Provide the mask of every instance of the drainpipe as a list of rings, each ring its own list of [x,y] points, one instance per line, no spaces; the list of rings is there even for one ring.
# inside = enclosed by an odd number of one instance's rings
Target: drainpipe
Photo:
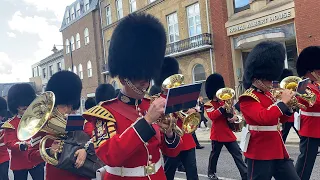
[[[207,20],[207,29],[208,33],[212,34],[210,33],[210,29],[209,19],[208,4],[208,0],[206,0],[206,14],[207,18],[206,16]],[[213,62],[213,51],[211,47],[210,50],[210,59],[211,67],[211,71],[212,75],[214,73]],[[211,37],[213,43],[213,39],[211,35]]]
[[[103,25],[102,15],[101,8],[102,10],[101,4],[101,0],[99,0],[99,12],[100,16],[101,30],[102,39],[103,43],[102,41],[103,45],[103,56],[104,64],[106,64],[106,60],[105,47],[105,41],[103,29],[102,25]]]

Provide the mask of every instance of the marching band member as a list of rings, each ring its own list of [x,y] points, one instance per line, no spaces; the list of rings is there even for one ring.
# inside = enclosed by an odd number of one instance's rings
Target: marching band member
[[[77,75],[72,72],[68,71],[61,71],[54,74],[49,80],[46,87],[46,91],[52,91],[55,95],[55,106],[61,114],[70,114],[78,107],[80,100],[82,87],[82,83],[80,79]],[[52,165],[48,163],[46,165],[46,180],[60,180],[64,179],[73,180],[88,180],[90,179],[75,174],[62,169],[59,169]],[[44,161],[41,156],[39,150],[39,146],[40,140],[47,134],[42,132],[38,132],[31,140],[31,147],[29,148],[28,157],[31,162],[42,162]],[[86,153],[85,149],[80,149],[75,153],[77,158],[76,160],[75,167],[81,167],[86,159]],[[49,144],[49,154],[53,155],[54,152],[58,151],[59,147],[59,142],[57,141],[52,142],[51,148]]]
[[[162,166],[161,154],[174,157],[178,155],[180,151],[180,137],[173,133],[172,129],[168,129],[168,121],[162,121],[155,123],[163,114],[165,103],[165,98],[157,98],[150,106],[150,100],[144,98],[145,92],[149,87],[151,79],[155,78],[158,74],[164,58],[166,45],[166,36],[164,28],[160,22],[152,16],[141,13],[133,13],[124,18],[115,29],[112,36],[109,51],[108,62],[110,73],[112,77],[118,77],[122,85],[122,88],[117,98],[103,103],[91,109],[83,114],[84,118],[94,123],[96,128],[93,139],[93,141],[98,146],[97,153],[98,157],[107,165],[103,167],[106,171],[104,176],[104,180],[110,180],[127,179],[129,180],[166,179],[164,170]],[[173,120],[168,118],[169,121]]]
[[[98,86],[96,90],[95,95],[96,103],[98,104],[104,101],[106,101],[116,98],[116,93],[114,87],[110,84],[102,84]]]
[[[298,130],[294,127],[294,117],[293,115],[283,124],[282,137],[285,144],[286,142],[286,140],[291,128],[293,128],[296,132],[298,135],[299,136]],[[281,76],[280,77],[279,82],[285,78],[289,76],[293,76],[293,72],[292,71],[288,69],[284,69]]]
[[[8,105],[9,109],[14,116],[13,118],[6,121],[2,126],[4,129],[4,142],[7,148],[11,150],[11,161],[10,168],[13,172],[15,180],[27,180],[28,171],[34,180],[44,180],[44,164],[40,162],[28,162],[28,147],[27,142],[20,142],[17,137],[17,129],[21,118],[23,114],[26,109],[35,98],[36,96],[35,92],[31,85],[26,83],[22,84],[16,84],[12,86],[9,90],[8,95]]]
[[[242,154],[239,146],[237,142],[236,143],[237,138],[229,127],[227,121],[235,121],[238,117],[232,114],[233,115],[229,116],[233,118],[228,118],[226,109],[223,102],[218,99],[215,95],[218,90],[225,87],[224,79],[221,75],[216,73],[209,76],[206,81],[205,86],[206,94],[210,101],[204,104],[205,108],[204,116],[212,121],[212,125],[211,130],[210,137],[212,145],[212,150],[210,154],[209,160],[208,173],[208,177],[212,180],[217,180],[219,179],[216,174],[217,168],[217,164],[220,153],[223,146],[226,146],[229,152],[232,156],[241,175],[242,180],[247,180],[247,167],[242,158]]]
[[[84,130],[84,132],[90,136],[91,138],[92,136],[92,132],[94,128],[94,126],[90,123],[91,122],[85,121]],[[88,110],[93,107],[96,106],[96,102],[95,98],[87,98],[87,100],[85,102],[85,109]]]
[[[301,123],[299,132],[300,136],[300,154],[297,161],[296,165],[296,169],[299,176],[302,180],[309,180],[311,175],[320,144],[320,87],[318,83],[320,82],[320,65],[319,61],[320,55],[320,46],[312,46],[304,49],[300,54],[297,61],[297,69],[298,75],[302,77],[308,78],[312,81],[308,84],[308,88],[317,96],[316,101],[313,106],[309,106],[309,104],[302,99],[298,98],[300,103],[304,104],[308,108],[305,110],[301,110]]]
[[[248,171],[248,179],[253,180],[269,180],[273,177],[276,179],[285,179],[296,180],[300,179],[294,169],[293,162],[289,157],[289,155],[283,142],[280,130],[280,122],[283,123],[292,115],[287,105],[294,95],[292,91],[288,90],[284,90],[281,96],[281,100],[277,100],[270,92],[272,85],[272,81],[277,80],[280,76],[284,67],[285,53],[285,49],[281,43],[270,41],[262,42],[255,46],[246,60],[244,78],[246,80],[247,90],[239,99],[241,112],[246,120],[249,132],[246,137],[247,143],[248,143],[247,148],[243,147],[244,154],[247,159]],[[251,83],[252,87],[248,87]]]
[[[177,168],[181,161],[185,170],[187,179],[189,180],[193,180],[198,179],[198,178],[195,149],[196,145],[192,136],[192,134],[185,134],[181,137],[183,142],[181,149],[181,151],[177,157],[165,157],[165,167],[164,167],[167,179],[169,180],[173,180],[175,176],[175,173]],[[178,73],[179,71],[179,64],[177,60],[175,58],[171,57],[165,57],[161,70],[160,77],[155,79],[155,84],[159,87],[161,87],[163,81],[170,76]],[[183,120],[177,117],[178,118],[177,123],[177,124],[182,130],[182,126]],[[161,96],[165,98],[165,94],[161,94]]]
[[[0,180],[9,180],[8,176],[9,162],[10,159],[9,154],[4,142],[4,130],[2,129],[0,129]],[[7,103],[5,99],[1,97],[0,98],[0,122],[6,119],[7,113]]]
[[[96,104],[95,98],[89,97],[91,98],[87,98],[87,100],[85,102],[85,109],[87,110],[97,105]]]

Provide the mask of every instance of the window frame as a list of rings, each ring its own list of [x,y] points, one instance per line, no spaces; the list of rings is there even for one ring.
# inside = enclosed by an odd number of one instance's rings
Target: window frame
[[[46,78],[47,72],[46,73],[46,68],[42,68],[42,77],[45,78]]]
[[[150,4],[156,1],[157,0],[149,0],[149,4]]]
[[[80,4],[79,1],[76,6],[76,15],[78,18],[81,14],[81,11]]]
[[[85,12],[89,10],[90,8],[90,0],[84,0],[84,6]]]
[[[80,49],[81,47],[80,35],[78,32],[76,35],[76,49]]]
[[[66,39],[65,43],[66,49],[65,53],[66,51],[66,54],[68,54],[70,53],[70,43],[69,39]]]
[[[129,0],[129,5],[130,9],[129,7],[130,13],[131,13],[135,12],[137,9],[137,7],[136,0]],[[133,6],[132,6],[134,3],[134,9],[133,11]]]
[[[90,42],[89,32],[88,28],[85,28],[84,33],[85,46],[86,44],[87,46]]]
[[[62,71],[62,63],[60,62],[57,63],[57,69],[59,71],[57,72]]]
[[[87,72],[88,78],[92,77],[93,72],[91,71],[93,71],[92,68],[92,64],[90,60],[87,62]]]
[[[236,7],[236,2],[235,1],[237,0],[233,0],[233,5],[234,9],[233,13],[235,14],[246,10],[250,9],[250,0],[248,0],[248,4],[244,6],[237,8]]]
[[[50,65],[48,69],[49,69],[49,77],[51,77],[54,73],[53,65]]]
[[[106,17],[106,25],[108,25],[112,24],[111,8],[110,4],[105,7]]]
[[[201,83],[205,81],[206,81],[206,74],[205,70],[204,65],[198,63],[196,64],[195,64],[192,70],[192,79],[193,83]],[[204,71],[203,71],[205,76],[203,80],[197,80],[196,82],[195,74],[196,76],[195,71],[195,70],[198,65],[201,66],[202,66],[202,67]]]
[[[200,5],[198,1],[197,3],[195,3],[186,7],[187,17],[188,29],[188,33],[189,37],[192,37],[202,34],[202,27],[201,20]],[[189,13],[189,8],[193,8],[193,13],[195,14],[191,15]],[[193,28],[193,29],[195,33],[196,34],[191,35],[190,30],[192,28]],[[196,17],[199,16],[199,24],[196,23]],[[193,26],[191,27],[190,26],[190,20],[191,18],[193,22]],[[201,32],[197,33],[197,27],[200,26],[200,31]],[[198,9],[199,14],[196,14],[196,7],[197,5]]]
[[[117,19],[119,20],[123,18],[123,4],[122,0],[116,0],[115,3],[116,1],[116,5]],[[120,6],[118,5],[121,5],[121,8],[119,8]],[[119,3],[120,2],[122,3]]]
[[[75,40],[73,35],[70,40],[71,44],[71,50],[74,51],[75,49]]]
[[[78,75],[77,66],[75,64],[73,67],[73,72]]]
[[[67,24],[71,21],[70,18],[70,11],[68,9],[66,12],[66,24]]]
[[[78,65],[78,74],[81,80],[83,80],[83,67],[81,63]]]
[[[180,40],[179,24],[177,12],[172,12],[174,13],[169,14],[166,16],[167,24],[168,40],[168,42],[169,44],[177,42]],[[173,27],[174,34],[171,34],[170,31],[170,27]],[[173,35],[174,39],[175,40],[171,42],[170,35]],[[172,15],[173,19],[173,25],[169,20]],[[176,18],[177,22],[174,22]],[[176,40],[176,36],[178,37]],[[176,27],[174,26],[177,25]],[[177,30],[177,32],[175,31]],[[177,29],[176,28],[177,26]]]
[[[71,17],[71,21],[73,21],[76,17],[75,11],[73,5],[70,10]]]

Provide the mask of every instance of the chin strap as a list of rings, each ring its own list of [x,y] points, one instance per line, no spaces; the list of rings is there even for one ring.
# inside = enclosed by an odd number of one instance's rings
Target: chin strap
[[[256,88],[258,88],[263,91],[266,92],[270,91],[272,88],[273,87],[269,87],[264,84],[261,80],[255,80],[253,84],[256,86],[259,86]]]
[[[146,90],[144,89],[141,90],[136,87],[129,79],[125,78],[124,80],[127,85],[135,92],[140,95],[145,94]]]

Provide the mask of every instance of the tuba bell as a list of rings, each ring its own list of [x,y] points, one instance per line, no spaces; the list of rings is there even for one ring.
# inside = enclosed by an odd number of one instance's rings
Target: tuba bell
[[[55,101],[55,96],[53,92],[47,91],[40,95],[30,104],[22,117],[18,126],[17,132],[17,136],[20,141],[25,141],[31,138],[39,132],[44,132],[48,134],[41,139],[39,147],[40,154],[43,160],[50,164],[54,166],[58,164],[57,153],[54,155],[55,159],[49,156],[46,151],[45,144],[48,139],[55,140],[65,136],[66,132],[65,130],[66,126],[66,122],[65,115],[61,114],[58,109],[54,107]]]

